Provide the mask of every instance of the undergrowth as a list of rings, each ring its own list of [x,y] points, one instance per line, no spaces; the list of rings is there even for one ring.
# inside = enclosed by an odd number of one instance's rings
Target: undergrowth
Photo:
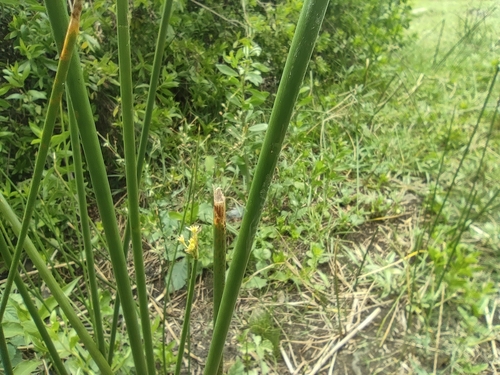
[[[294,368],[311,369],[322,354],[318,351],[335,335],[341,335],[372,306],[382,306],[382,316],[358,340],[337,355],[337,363],[346,365],[348,373],[484,374],[500,371],[497,349],[499,277],[496,264],[500,239],[498,200],[498,112],[499,84],[492,85],[500,47],[496,28],[500,15],[491,2],[470,5],[467,1],[426,2],[414,4],[413,20],[403,39],[398,39],[407,24],[408,9],[381,8],[355,1],[350,6],[379,17],[361,25],[349,24],[334,36],[335,16],[349,6],[334,2],[309,73],[304,82],[270,190],[252,256],[230,344],[228,374],[279,373],[291,368],[282,361],[287,352]],[[237,234],[255,164],[267,126],[268,102],[274,93],[281,49],[294,27],[287,19],[297,12],[294,1],[272,13],[269,4],[252,3],[242,10],[233,3],[226,14],[213,3],[201,8],[192,3],[178,4],[169,35],[170,53],[163,71],[157,100],[161,104],[153,116],[151,143],[143,181],[141,222],[151,285],[165,277],[164,266],[174,263],[170,288],[175,302],[187,279],[187,260],[174,251],[178,228],[186,209],[187,224],[211,225],[213,185],[221,186],[227,198],[229,243]],[[27,118],[40,116],[52,62],[44,52],[53,50],[43,15],[29,23],[29,36],[37,32],[38,42],[11,51],[2,86],[2,138],[11,144],[2,147],[2,158],[8,161],[2,180],[4,195],[21,208],[25,200],[30,160],[21,158],[38,139],[39,127]],[[121,126],[116,117],[117,67],[101,46],[116,42],[105,37],[114,24],[97,22],[96,14],[114,12],[104,8],[105,1],[97,1],[88,13],[82,39],[89,88],[103,136],[103,148],[109,151],[117,205],[125,217],[122,151],[113,134]],[[40,208],[36,213],[36,241],[46,242],[45,227],[58,234],[46,262],[68,265],[58,276],[69,281],[82,262],[80,254],[62,250],[73,245],[66,240],[76,218],[64,210],[74,190],[67,146],[67,130],[62,120],[59,134],[53,139],[51,164],[44,177]],[[16,295],[8,309],[8,337],[14,363],[30,356],[36,366],[43,350],[35,333],[24,329],[31,321]],[[47,314],[64,353],[73,356],[67,368],[91,371],[63,317],[56,309]],[[193,350],[203,353],[207,338],[206,319],[206,273],[202,271],[192,324]],[[200,271],[211,264],[212,231],[203,229],[199,235]],[[150,18],[155,6],[137,1],[131,30]],[[132,365],[125,336],[118,334],[118,345],[124,348],[114,365],[127,373]],[[194,204],[185,209],[197,146],[200,154]],[[148,55],[137,49],[134,74],[139,78],[148,76]],[[104,287],[100,300],[104,319],[111,317],[112,294]],[[14,24],[28,18],[25,8],[12,19],[11,39],[24,30]],[[133,45],[154,44],[154,38],[147,33],[135,32]],[[328,49],[331,39],[349,51],[344,56]],[[102,225],[97,219],[93,230],[96,244],[102,235]],[[227,23],[239,31],[226,41]],[[101,254],[100,269],[109,271],[106,254]],[[366,30],[378,42],[373,44],[359,35]],[[333,62],[345,69],[337,76],[331,74]],[[182,314],[174,307],[166,313],[179,320]],[[145,106],[139,101],[135,114],[140,120]],[[166,345],[171,349],[176,344],[170,331]],[[33,345],[35,354],[18,348],[26,344]],[[154,319],[152,328],[158,333],[161,318]],[[383,42],[373,36],[389,30]],[[78,301],[85,305],[85,291],[80,291]],[[11,130],[13,124],[24,124],[17,133]],[[176,358],[159,356],[172,365]],[[151,295],[167,298],[159,289]],[[70,284],[66,292],[71,293],[76,284]],[[138,96],[146,89],[138,84]],[[105,271],[100,281],[106,286]],[[229,245],[228,262],[233,258]],[[31,89],[23,89],[28,79]]]

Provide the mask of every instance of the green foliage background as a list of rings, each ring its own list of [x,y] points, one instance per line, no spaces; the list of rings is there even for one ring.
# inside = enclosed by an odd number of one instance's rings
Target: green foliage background
[[[168,45],[161,75],[152,125],[152,138],[161,144],[161,149],[148,153],[151,160],[176,164],[178,158],[176,128],[185,121],[189,122],[196,118],[204,133],[222,133],[232,126],[253,125],[264,122],[263,113],[268,111],[271,101],[268,95],[275,92],[302,2],[291,0],[274,2],[207,1],[201,7],[197,3],[182,1],[175,3],[168,38]],[[31,175],[33,154],[36,149],[45,103],[56,66],[56,52],[43,6],[36,1],[21,0],[16,7],[0,2],[0,70],[0,159],[5,176],[18,185]],[[339,83],[345,88],[364,84],[368,59],[371,74],[375,74],[379,65],[386,64],[393,50],[402,45],[404,29],[409,25],[409,5],[404,1],[339,1],[332,1],[310,68],[311,83],[316,90],[331,91],[332,84]],[[109,171],[116,174],[115,188],[120,188],[122,173],[119,160],[122,152],[119,142],[120,124],[118,116],[119,98],[115,10],[112,1],[98,0],[85,10],[82,18],[81,53],[87,85],[94,109],[98,131],[110,144],[104,149],[109,161]],[[157,29],[160,1],[136,1],[131,20],[135,90],[135,113],[138,121],[142,118]],[[62,121],[53,140],[54,162],[63,173],[71,173],[71,162],[68,158],[68,132]],[[324,105],[335,105],[336,99],[332,92]]]

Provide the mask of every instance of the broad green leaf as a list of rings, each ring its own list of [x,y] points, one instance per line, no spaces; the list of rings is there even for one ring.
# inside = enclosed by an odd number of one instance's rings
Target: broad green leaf
[[[42,361],[38,360],[27,360],[29,361],[24,361],[18,364],[14,369],[14,374],[17,375],[29,375],[33,372],[34,372],[36,368],[42,364]]]
[[[16,99],[21,99],[25,96],[24,95],[17,93],[15,93],[10,95],[5,99],[9,100]]]
[[[216,64],[216,66],[220,72],[227,76],[236,77],[238,76],[238,73],[234,70],[228,66],[223,64]]]
[[[242,375],[246,374],[245,368],[241,360],[237,359],[236,361],[231,367],[228,372],[228,375]]]
[[[268,67],[263,64],[258,62],[254,62],[253,64],[252,62],[252,67],[256,68],[257,69],[262,72],[268,72],[271,70]]]
[[[258,71],[254,71],[256,72],[252,72],[248,73],[245,77],[245,80],[252,82],[255,86],[259,86],[263,81],[262,77]]]
[[[63,132],[63,133],[52,136],[51,141],[51,146],[53,147],[58,145],[65,141],[69,138],[69,131],[68,131]]]
[[[46,99],[46,92],[39,91],[35,90],[29,90],[28,93],[31,97],[32,100],[35,100]]]
[[[24,332],[23,328],[21,324],[17,322],[5,322],[5,320],[2,324],[3,330],[4,330],[4,334],[6,338],[10,338],[16,336],[23,336]]]
[[[267,284],[267,280],[258,276],[255,276],[251,278],[241,287],[244,289],[260,289],[266,286]]]
[[[30,121],[29,124],[30,128],[35,135],[39,138],[41,138],[42,134],[42,130],[33,122]]]
[[[59,305],[53,296],[51,296],[45,300],[45,304],[39,309],[39,314],[42,319],[44,319],[50,315],[49,311],[51,311],[56,307]],[[81,277],[77,277],[77,278],[63,287],[62,289],[65,295],[69,296],[74,288],[77,284]],[[48,312],[47,307],[49,310]]]
[[[201,203],[198,208],[198,212],[197,215],[198,219],[199,219],[204,222],[212,223],[213,219],[212,220],[213,212],[213,208],[211,204],[205,203]]]
[[[170,218],[175,220],[180,221],[184,218],[183,217],[182,213],[179,213],[174,211],[170,211],[168,215]]]
[[[183,258],[182,260],[174,264],[172,271],[171,287],[170,291],[174,291],[178,290],[182,288],[186,285],[188,274],[188,263],[187,258]]]
[[[1,87],[0,88],[0,96],[4,95],[6,93],[10,90],[10,87],[6,85],[5,85]]]
[[[257,124],[250,127],[249,128],[248,130],[252,132],[257,132],[266,131],[268,127],[268,124],[266,123],[259,123],[261,124]]]

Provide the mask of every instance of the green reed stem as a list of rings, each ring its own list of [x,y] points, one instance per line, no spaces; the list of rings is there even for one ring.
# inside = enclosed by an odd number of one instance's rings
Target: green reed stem
[[[204,371],[204,375],[213,375],[217,374],[224,345],[235,306],[252,248],[255,235],[273,174],[298,94],[329,2],[328,0],[305,0],[303,6],[279,87],[269,123],[250,190],[245,212],[241,225],[227,279]]]
[[[456,169],[451,181],[450,186],[433,221],[430,227],[429,233],[432,233],[432,231],[436,226],[439,219],[451,192],[455,184],[456,179],[468,154],[473,140],[478,129],[485,110],[492,92],[495,85],[498,74],[500,71],[500,66],[497,66],[491,82],[484,102],[475,125],[471,134],[468,142],[462,154],[462,156]]]
[[[104,356],[106,355],[106,348],[99,300],[99,296],[96,273],[94,267],[94,255],[92,250],[90,226],[89,222],[82,162],[77,124],[74,111],[68,94],[67,99],[69,115],[69,126],[76,185],[80,219],[79,221],[82,232],[84,249],[86,261],[86,271],[88,275],[91,303],[91,314],[93,321],[93,325],[96,335],[99,349]]]
[[[27,235],[33,213],[46,159],[49,149],[56,118],[61,100],[64,90],[64,84],[68,72],[70,60],[74,50],[79,30],[80,15],[82,10],[83,0],[79,0],[75,2],[70,22],[67,28],[66,35],[53,85],[46,116],[43,127],[42,136],[38,154],[36,160],[29,193],[22,223],[21,229],[6,283],[0,306],[0,323],[2,322],[14,279],[17,274],[17,268],[21,255],[25,239]]]
[[[119,232],[109,183],[90,105],[78,55],[73,53],[70,70],[67,79],[67,86],[77,120],[81,141],[86,157],[88,168],[108,247],[118,292],[123,305],[123,314],[126,325],[131,350],[137,373],[147,374],[140,328],[137,318],[136,305],[133,296],[125,257],[122,248],[122,243]],[[67,16],[65,8],[65,2],[61,0],[45,0],[46,7],[57,46],[61,48],[61,36],[63,28],[67,21]]]
[[[89,334],[72,307],[70,302],[57,282],[47,267],[46,262],[40,255],[39,251],[37,250],[28,236],[26,235],[24,247],[27,253],[37,270],[40,276],[49,289],[70,323],[75,330],[79,337],[103,374],[107,374],[112,375],[113,373],[107,362],[97,347]],[[8,222],[17,236],[20,233],[22,226],[14,212],[0,192],[0,213],[4,219]]]
[[[196,281],[198,261],[197,254],[190,263],[192,263],[190,279],[189,283],[187,299],[186,304],[182,329],[178,351],[177,359],[176,364],[175,375],[179,375],[181,370],[185,344],[188,336],[189,327],[190,323],[190,314],[191,314],[193,298]]]
[[[148,143],[149,131],[155,102],[157,86],[162,64],[169,21],[172,9],[173,0],[167,0],[164,5],[160,28],[158,35],[153,64],[153,69],[151,75],[146,107],[137,159],[137,183],[140,187],[140,184],[145,157],[146,149]],[[108,361],[111,364],[114,352],[113,350],[115,342],[120,305],[121,304],[119,296],[116,297],[110,339],[110,349]],[[127,256],[131,235],[130,224],[128,219],[123,240],[123,253]]]
[[[2,361],[3,366],[5,374],[8,375],[14,375],[14,373],[10,359],[6,340],[3,328],[3,325],[0,324],[0,358]]]
[[[133,91],[131,57],[130,40],[128,18],[129,11],[128,6],[128,0],[117,0],[117,6],[119,71],[121,98],[121,106],[123,129],[126,180],[128,204],[128,226],[130,226],[135,273],[144,346],[146,357],[147,368],[150,375],[156,375],[151,327],[148,304],[149,302],[143,257],[139,202],[139,194],[135,142],[135,133],[133,104]]]
[[[31,316],[40,335],[48,350],[52,360],[52,363],[59,375],[66,375],[68,374],[63,364],[55,346],[47,330],[43,321],[40,317],[37,308],[32,300],[28,290],[20,276],[16,274],[14,281],[27,309]],[[3,233],[0,233],[0,254],[8,267],[12,262],[12,257],[9,250]],[[5,367],[5,362],[3,362]]]
[[[226,261],[226,213],[225,196],[220,188],[216,188],[214,192],[213,220],[214,240],[214,249],[213,280],[213,320],[214,328],[216,321],[225,285]],[[223,369],[223,356],[221,356],[218,372],[219,375],[222,375]]]

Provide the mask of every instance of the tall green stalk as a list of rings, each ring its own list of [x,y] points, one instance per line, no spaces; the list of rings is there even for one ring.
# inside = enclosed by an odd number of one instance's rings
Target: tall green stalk
[[[41,319],[37,308],[31,299],[29,292],[22,279],[19,275],[15,275],[14,281],[27,309],[31,316],[40,335],[48,350],[52,360],[52,363],[59,375],[67,375],[67,372],[54,344],[48,332],[42,319]],[[12,259],[11,255],[4,237],[4,234],[0,232],[0,254],[8,266],[10,266]],[[4,369],[6,363],[4,360]],[[3,231],[3,225],[1,224]]]
[[[151,327],[149,314],[147,286],[143,257],[139,202],[139,196],[135,142],[135,132],[133,106],[133,92],[131,58],[130,40],[128,18],[128,0],[117,0],[117,5],[119,69],[123,131],[128,209],[128,226],[130,226],[135,273],[138,296],[141,323],[148,373],[152,375],[156,374]]]
[[[82,158],[80,150],[80,144],[76,120],[74,112],[69,96],[67,96],[70,135],[75,176],[79,211],[80,217],[79,221],[82,233],[86,263],[86,269],[88,276],[91,302],[91,313],[95,332],[99,349],[104,356],[106,355],[106,348],[99,300],[99,296],[96,275],[94,267],[94,258],[92,248],[90,227],[89,223],[85,188],[83,171]]]
[[[36,268],[40,276],[49,289],[70,323],[75,330],[87,350],[103,374],[113,375],[113,373],[110,367],[77,315],[72,307],[70,302],[48,268],[45,261],[27,235],[24,246],[26,252]],[[22,226],[14,212],[0,192],[0,213],[5,220],[9,223],[16,235],[20,233]]]
[[[82,144],[86,157],[88,168],[108,247],[111,261],[119,295],[122,302],[124,319],[126,324],[129,341],[137,373],[148,374],[142,344],[141,332],[137,318],[136,305],[133,296],[125,257],[122,248],[122,244],[115,214],[114,205],[108,179],[91,109],[78,54],[73,54],[67,80],[67,87],[76,116]],[[46,8],[57,47],[60,49],[64,27],[67,23],[67,16],[64,0],[45,0]]]
[[[14,375],[12,365],[8,351],[8,349],[4,332],[3,327],[0,323],[0,358],[2,361],[3,366],[5,374],[8,375]]]
[[[196,283],[197,269],[199,256],[198,247],[198,234],[200,231],[200,227],[196,226],[192,226],[187,229],[191,232],[191,237],[187,245],[183,236],[179,236],[179,241],[186,247],[185,251],[192,260],[190,263],[192,264],[186,304],[183,323],[178,352],[176,364],[175,375],[180,375],[185,344],[187,341],[190,323],[190,317],[192,306],[195,285]]]
[[[258,225],[269,187],[298,94],[329,2],[328,0],[305,0],[300,16],[281,80],[264,141],[250,190],[245,212],[236,244],[214,331],[204,372],[205,375],[213,375],[217,374],[224,345],[233,313],[252,247]]]
[[[216,188],[214,192],[213,219],[214,241],[213,281],[213,323],[215,328],[215,326],[225,285],[226,261],[226,213],[225,196],[220,188]],[[223,356],[221,356],[219,367],[218,374],[222,375],[223,371]]]
[[[43,172],[46,158],[48,153],[56,118],[63,93],[64,93],[64,84],[69,69],[70,61],[76,42],[79,30],[80,17],[84,0],[77,0],[74,5],[70,23],[65,34],[64,41],[53,85],[46,116],[43,127],[42,136],[33,174],[29,193],[26,205],[21,228],[6,284],[0,306],[0,323],[2,322],[14,279],[17,274],[17,269],[26,236],[30,225]]]
[[[146,149],[148,143],[149,131],[155,102],[157,86],[162,64],[166,38],[170,16],[172,10],[173,0],[167,0],[164,5],[157,41],[153,63],[153,69],[151,75],[145,113],[144,117],[139,148],[137,156],[137,181],[139,188],[141,181]],[[116,297],[113,319],[111,328],[109,362],[111,363],[113,356],[113,351],[116,335],[120,304],[121,304],[119,296]],[[131,234],[129,221],[128,219],[123,240],[123,252],[127,255],[129,246]]]

